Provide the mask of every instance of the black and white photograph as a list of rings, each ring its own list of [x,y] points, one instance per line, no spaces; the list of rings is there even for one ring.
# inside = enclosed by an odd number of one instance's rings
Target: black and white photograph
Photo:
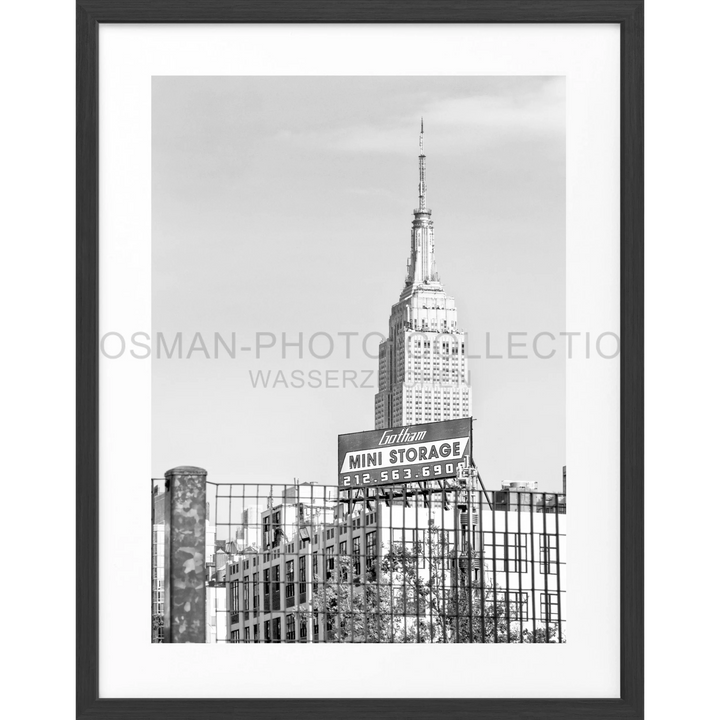
[[[78,0],[73,6],[74,440],[73,549],[73,717],[409,717],[476,716],[560,718],[641,716],[646,698],[646,567],[645,112],[646,8],[641,1],[517,3],[319,5]]]
[[[566,461],[566,366],[570,359],[618,363],[617,333],[568,332],[566,325],[566,80],[564,76],[211,77],[155,76],[152,80],[152,333],[104,334],[100,348],[107,359],[129,352],[152,362],[152,476],[148,478],[152,597],[148,607],[148,642],[230,644],[301,643],[572,643],[573,625],[568,621],[567,484],[577,481]]]

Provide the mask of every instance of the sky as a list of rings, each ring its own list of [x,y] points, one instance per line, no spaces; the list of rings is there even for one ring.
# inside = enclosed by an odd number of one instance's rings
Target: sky
[[[434,215],[437,269],[447,292],[457,300],[459,325],[469,334],[470,378],[473,391],[474,459],[489,490],[506,481],[537,480],[542,491],[560,491],[565,454],[565,346],[544,336],[539,346],[544,354],[556,348],[555,357],[543,360],[532,354],[532,339],[542,331],[558,336],[565,326],[565,83],[562,77],[154,77],[152,87],[152,335],[162,331],[170,346],[176,333],[183,333],[183,359],[152,356],[152,473],[155,478],[177,465],[199,465],[217,482],[337,482],[337,434],[373,429],[378,344],[404,283],[413,209],[417,207],[419,118],[424,117],[428,204]],[[529,359],[508,358],[508,333],[524,333],[530,348],[512,351]],[[213,344],[217,332],[229,346],[235,332],[236,358]],[[211,359],[204,352],[195,334],[199,333]]]

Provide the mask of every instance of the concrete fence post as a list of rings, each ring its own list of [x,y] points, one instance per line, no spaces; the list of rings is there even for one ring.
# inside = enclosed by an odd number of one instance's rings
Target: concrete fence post
[[[168,470],[165,474],[166,487],[164,520],[165,524],[165,612],[164,623],[166,643],[204,643],[206,626],[205,556],[206,548],[206,483],[207,471],[199,467],[183,466]]]

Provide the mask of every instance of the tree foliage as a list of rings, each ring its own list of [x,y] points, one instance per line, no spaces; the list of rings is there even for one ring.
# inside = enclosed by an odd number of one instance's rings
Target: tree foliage
[[[319,623],[325,623],[327,640],[331,642],[472,643],[561,643],[556,624],[538,623],[533,631],[532,622],[519,622],[522,609],[507,600],[508,595],[498,586],[494,586],[479,553],[457,552],[444,532],[431,524],[426,552],[420,544],[391,543],[378,560],[372,559],[366,572],[358,576],[356,563],[349,555],[339,556],[334,568],[324,578],[314,577],[313,611]]]

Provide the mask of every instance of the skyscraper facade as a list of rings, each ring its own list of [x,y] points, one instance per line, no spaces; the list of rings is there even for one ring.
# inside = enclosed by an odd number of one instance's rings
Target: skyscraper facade
[[[387,339],[379,347],[379,385],[375,400],[375,428],[379,429],[466,417],[471,414],[471,390],[468,380],[465,334],[458,326],[455,300],[445,292],[436,269],[434,232],[431,210],[427,208],[426,191],[426,157],[424,153],[424,130],[421,122],[419,168],[419,203],[414,212],[411,233],[411,246],[405,283],[398,302],[392,306]]]

